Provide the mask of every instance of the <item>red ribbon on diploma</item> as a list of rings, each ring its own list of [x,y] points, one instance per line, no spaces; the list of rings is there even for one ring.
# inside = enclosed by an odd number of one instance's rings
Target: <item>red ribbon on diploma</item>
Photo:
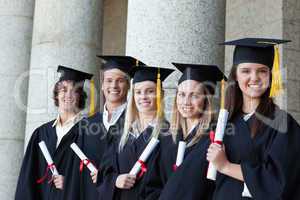
[[[211,143],[215,143],[221,145],[222,145],[222,141],[215,141],[215,132],[211,130],[209,134]]]
[[[49,174],[48,175],[49,170],[53,170],[55,168],[55,164],[53,163],[49,165],[47,165],[47,168],[46,168],[44,176],[37,180],[36,183],[41,184],[42,183],[48,178]],[[49,179],[48,183],[50,184],[52,182],[52,178],[50,179]]]
[[[145,174],[147,170],[147,166],[146,165],[143,161],[139,160],[138,159],[138,163],[142,164],[141,165],[141,169],[137,177],[139,179]]]
[[[177,169],[178,167],[175,163],[172,167],[173,172],[175,172]]]
[[[92,161],[88,159],[84,159],[86,160],[81,160],[79,169],[81,174],[85,165],[86,166],[90,164],[91,163],[95,166],[96,166],[93,161]]]

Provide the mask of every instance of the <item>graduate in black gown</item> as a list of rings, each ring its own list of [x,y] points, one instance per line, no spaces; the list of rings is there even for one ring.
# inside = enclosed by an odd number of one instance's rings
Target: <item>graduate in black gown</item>
[[[114,141],[117,143],[123,130],[125,113],[127,102],[127,95],[130,85],[130,75],[127,73],[137,64],[143,65],[143,63],[135,58],[128,56],[106,56],[99,56],[104,62],[101,68],[101,89],[103,93],[105,101],[103,112],[98,112],[94,115],[86,119],[83,119],[80,124],[80,128],[84,146],[82,150],[87,156],[96,166],[101,168],[101,160],[104,153]],[[85,200],[92,200],[97,199],[99,194],[96,189],[96,174],[90,174],[90,171],[86,168],[82,171],[84,190],[83,195]]]
[[[163,116],[161,82],[174,70],[170,69],[142,66],[138,66],[133,69],[132,73],[134,74],[132,83],[133,83],[129,100],[125,119],[124,132],[119,143],[115,146],[111,146],[110,150],[105,155],[103,161],[104,165],[100,169],[98,176],[99,185],[98,190],[100,194],[100,199],[107,200],[135,200],[139,199],[139,195],[142,185],[143,187],[144,174],[130,175],[129,173],[151,139],[152,138],[158,138],[159,134],[166,131],[169,127]],[[144,170],[146,169],[156,151],[154,150],[148,159],[145,163]]]
[[[247,199],[266,200],[264,199],[277,200],[293,200],[300,199],[300,164],[299,160],[300,146],[300,128],[298,123],[294,120],[292,116],[275,105],[272,98],[278,95],[282,86],[280,84],[280,70],[278,62],[279,55],[277,45],[288,41],[280,40],[253,38],[247,38],[224,43],[228,45],[236,45],[233,58],[233,66],[229,78],[229,85],[225,103],[230,114],[228,123],[233,127],[230,131],[227,128],[224,140],[224,146],[213,144],[209,147],[207,155],[208,160],[212,162],[218,170],[214,199],[218,200],[229,199],[234,200]]]
[[[225,79],[223,73],[219,70],[217,66],[189,64],[172,63],[183,73],[179,80],[172,114],[172,120],[170,132],[173,134],[161,138],[160,148],[158,155],[155,159],[155,166],[152,166],[146,178],[146,185],[143,196],[144,199],[159,199],[164,200],[175,199],[182,200],[211,199],[214,188],[214,183],[206,179],[206,174],[208,166],[206,159],[206,151],[210,143],[209,134],[213,123],[212,100],[215,88],[216,82]],[[183,162],[179,166],[175,165],[176,161],[179,143],[180,141],[185,142],[186,146]]]
[[[83,89],[83,84],[85,79],[91,79],[92,75],[63,66],[59,66],[58,71],[61,75],[60,79],[55,85],[53,92],[53,96],[55,104],[58,108],[58,115],[57,119],[44,124],[35,130],[31,137],[25,153],[18,181],[15,197],[16,200],[75,200],[80,198],[80,181],[79,170],[74,166],[79,166],[79,160],[70,147],[70,144],[74,142],[81,146],[82,142],[80,135],[79,137],[78,123],[83,117],[80,111],[84,108],[87,95]],[[59,175],[52,176],[50,170],[47,170],[48,165],[39,147],[40,141],[44,141],[57,168]],[[48,178],[52,179],[48,184]]]

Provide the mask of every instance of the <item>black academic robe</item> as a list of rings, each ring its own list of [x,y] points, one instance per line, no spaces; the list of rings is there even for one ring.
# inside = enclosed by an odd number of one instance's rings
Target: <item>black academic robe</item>
[[[78,166],[80,162],[76,155],[70,147],[70,144],[74,142],[80,147],[82,147],[82,142],[78,129],[78,123],[72,127],[70,131],[63,137],[58,147],[56,149],[57,139],[56,128],[51,126],[54,122],[54,120],[43,125],[35,130],[29,142],[23,161],[20,173],[15,196],[15,200],[73,200],[80,199],[80,175]],[[44,176],[47,167],[47,163],[40,149],[38,144],[40,141],[44,141],[60,175],[64,175],[64,189],[60,190],[56,189],[53,183],[48,184],[48,180],[46,180],[42,183],[38,185],[37,180]],[[49,177],[53,176],[50,171],[48,171]]]
[[[300,199],[300,163],[299,159],[300,147],[300,129],[298,124],[290,115],[283,111],[277,110],[272,120],[268,121],[268,125],[264,125],[252,139],[250,132],[251,123],[256,116],[254,115],[247,121],[243,120],[241,115],[229,122],[231,131],[226,134],[224,139],[224,143],[228,160],[233,163],[240,164],[245,182],[253,198],[257,200],[293,200]],[[233,200],[248,199],[242,196],[242,192],[244,188],[244,183],[238,180],[222,174],[218,174],[216,184],[216,189],[214,195],[215,200],[229,199]]]
[[[104,152],[108,150],[112,143],[118,143],[118,142],[123,131],[125,112],[124,110],[120,117],[114,125],[112,125],[107,131],[103,123],[103,113],[99,112],[92,116],[86,119],[81,120],[80,124],[79,124],[83,142],[83,146],[82,150],[91,161],[98,168],[102,169],[102,164],[101,162]],[[90,175],[90,171],[85,167],[82,173],[83,178],[82,183],[83,187],[82,192],[83,199],[88,200],[93,200],[98,199],[99,194],[96,188],[96,184],[93,183]]]
[[[208,166],[208,162],[206,160],[206,152],[210,143],[208,135],[204,135],[196,144],[186,148],[183,162],[176,170],[174,167],[176,160],[179,141],[183,141],[188,144],[193,138],[197,130],[197,126],[188,136],[185,140],[183,139],[183,135],[181,131],[179,131],[175,144],[171,135],[166,136],[161,138],[159,149],[159,153],[155,159],[154,166],[152,166],[146,178],[145,188],[143,192],[143,199],[152,200],[156,199],[167,200],[171,199],[186,200],[211,199],[214,188],[214,183],[206,179],[206,175]]]
[[[100,200],[135,200],[140,199],[140,192],[143,186],[145,174],[138,179],[137,180],[133,188],[128,190],[118,189],[115,184],[117,177],[121,174],[129,173],[132,168],[137,161],[150,140],[151,135],[152,133],[153,127],[149,126],[136,138],[130,135],[126,144],[123,149],[119,154],[118,149],[118,144],[116,143],[112,146],[111,146],[109,151],[105,155],[103,159],[103,165],[101,170],[98,175],[99,175],[99,185],[98,190],[100,194]],[[152,160],[157,151],[156,148],[147,160],[146,164],[149,168],[150,163],[152,163]]]

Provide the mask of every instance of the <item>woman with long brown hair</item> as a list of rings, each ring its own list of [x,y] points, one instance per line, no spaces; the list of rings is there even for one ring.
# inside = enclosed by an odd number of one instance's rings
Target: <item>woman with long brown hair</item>
[[[236,45],[233,58],[233,67],[231,70],[229,78],[226,102],[226,107],[229,112],[229,123],[235,128],[229,133],[225,134],[223,147],[217,144],[211,144],[208,150],[207,159],[212,162],[219,172],[216,181],[216,189],[214,195],[214,199],[230,199],[234,200],[241,199],[300,199],[299,186],[299,170],[300,164],[297,158],[297,154],[299,154],[300,130],[299,126],[292,116],[287,113],[274,104],[272,97],[276,96],[281,88],[280,79],[281,79],[278,61],[279,57],[277,45],[288,41],[279,40],[254,38],[253,37],[224,43],[227,45]]]

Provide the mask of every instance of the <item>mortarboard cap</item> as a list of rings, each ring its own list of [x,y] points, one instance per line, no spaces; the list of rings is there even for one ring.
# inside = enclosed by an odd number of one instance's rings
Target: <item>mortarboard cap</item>
[[[209,82],[214,84],[212,85],[216,85],[216,82],[223,80],[227,80],[226,76],[223,73],[216,65],[211,65],[193,64],[173,63],[172,63],[177,69],[183,73],[178,82],[178,84],[179,84],[186,80],[193,80],[201,82]],[[214,94],[214,89],[216,88],[211,88],[212,84],[211,86],[210,83],[208,89],[210,90],[211,94]]]
[[[145,81],[151,81],[156,82],[157,80],[158,74],[160,74],[160,80],[163,81],[174,71],[173,69],[165,68],[154,67],[143,65],[145,66],[138,66],[133,68],[130,73],[130,76],[133,77],[133,83],[135,83]]]
[[[59,65],[57,69],[57,72],[61,74],[59,81],[70,80],[77,82],[79,82],[83,81],[87,79],[89,80],[91,79],[93,75],[88,73],[83,72],[78,70],[73,69],[65,66]]]
[[[271,39],[261,38],[244,38],[242,39],[241,39],[225,42],[221,44],[226,45],[232,45],[236,46],[234,51],[233,60],[233,65],[237,65],[241,63],[256,63],[263,64],[267,66],[271,69],[273,68],[274,56],[275,52],[274,51],[274,46],[280,44],[288,42],[290,42],[290,40]]]
[[[134,66],[145,65],[144,63],[133,57],[129,56],[122,56],[104,55],[97,55],[105,61],[103,65],[102,64],[102,69],[106,70],[113,69],[118,69],[122,71],[127,74]]]

